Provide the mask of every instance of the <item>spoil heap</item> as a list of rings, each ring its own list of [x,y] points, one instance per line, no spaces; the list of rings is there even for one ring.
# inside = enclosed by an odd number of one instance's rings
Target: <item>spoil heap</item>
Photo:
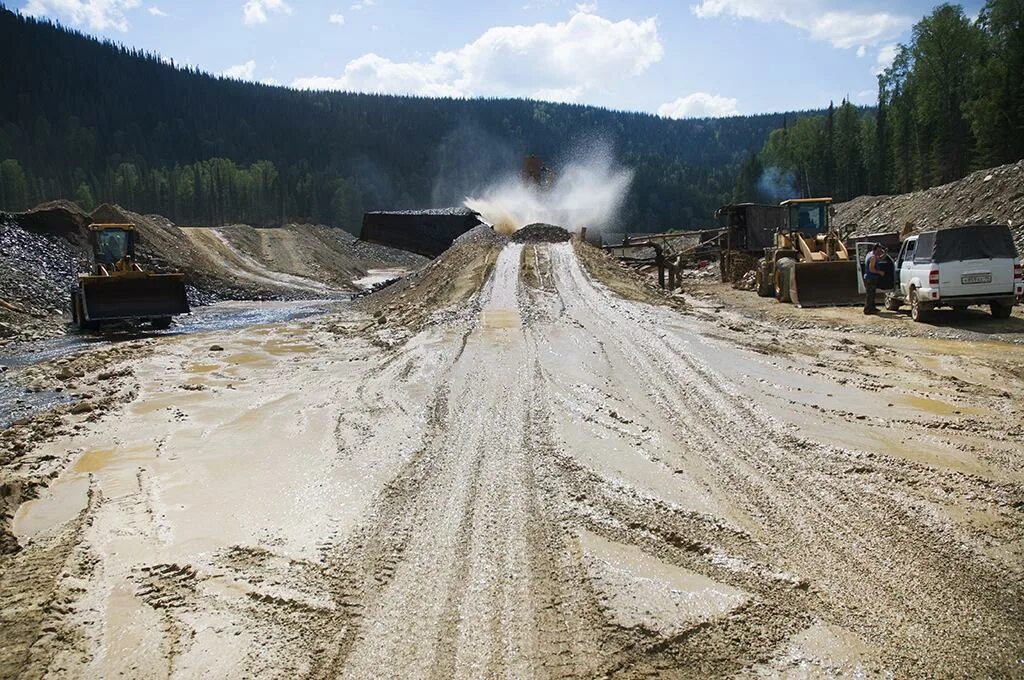
[[[73,241],[54,230],[33,231],[22,228],[14,216],[0,213],[0,339],[14,337],[29,338],[48,335],[59,330],[63,322],[62,313],[67,304],[69,291],[75,281],[78,269],[79,249]]]
[[[1024,250],[1024,161],[975,172],[955,182],[912,193],[892,196],[864,196],[836,205],[835,225],[854,225],[854,236],[883,232],[899,232],[909,235],[930,229],[942,229],[966,224],[989,223],[1010,224],[1018,250]]]
[[[567,230],[561,227],[544,223],[534,223],[517,230],[511,237],[512,241],[518,243],[537,243],[544,242],[555,243],[568,241],[571,235]]]

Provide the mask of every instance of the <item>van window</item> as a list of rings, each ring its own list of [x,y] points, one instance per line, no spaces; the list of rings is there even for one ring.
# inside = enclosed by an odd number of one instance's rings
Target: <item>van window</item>
[[[913,260],[915,252],[916,246],[916,241],[908,241],[905,246],[905,251],[901,258],[902,261],[906,261]]]
[[[920,235],[917,240],[916,249],[914,256],[914,262],[917,264],[927,264],[931,262],[935,236],[935,232],[927,232]]]

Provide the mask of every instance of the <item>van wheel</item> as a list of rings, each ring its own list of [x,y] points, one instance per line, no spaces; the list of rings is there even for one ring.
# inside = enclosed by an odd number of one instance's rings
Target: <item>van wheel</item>
[[[914,322],[924,322],[927,318],[929,314],[930,308],[927,304],[920,301],[916,289],[911,289],[909,298],[910,296],[911,317]]]
[[[990,310],[993,317],[1000,319],[1006,319],[1010,317],[1012,313],[1012,306],[994,302],[990,304]]]
[[[158,317],[150,320],[150,325],[153,329],[158,330],[162,330],[166,329],[171,325],[172,321],[172,317]]]
[[[885,293],[884,304],[885,309],[889,311],[898,311],[902,305],[902,301],[892,292]]]

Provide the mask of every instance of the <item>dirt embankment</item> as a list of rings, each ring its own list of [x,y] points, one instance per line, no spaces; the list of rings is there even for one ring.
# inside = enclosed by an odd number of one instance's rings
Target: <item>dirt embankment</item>
[[[835,225],[855,225],[854,235],[887,232],[902,232],[907,235],[930,229],[938,229],[977,223],[1009,223],[1019,250],[1024,252],[1024,161],[975,172],[958,181],[914,193],[890,196],[864,196],[836,205]]]
[[[115,205],[102,205],[89,215],[72,203],[60,200],[17,215],[0,214],[0,341],[44,337],[63,332],[69,290],[90,253],[86,227],[91,222],[135,223],[140,237],[136,257],[148,270],[185,272],[190,301],[194,305],[220,300],[336,298],[360,289],[358,280],[383,269],[390,277],[422,266],[426,258],[376,245],[361,243],[345,231],[320,225],[290,225],[280,228],[255,228],[244,225],[221,227],[182,227],[159,215],[141,215]]]

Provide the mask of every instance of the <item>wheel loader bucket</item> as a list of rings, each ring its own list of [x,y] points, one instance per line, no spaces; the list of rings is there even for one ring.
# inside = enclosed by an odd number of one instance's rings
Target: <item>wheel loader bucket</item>
[[[864,295],[859,292],[857,280],[858,275],[856,263],[853,259],[827,262],[811,262],[797,263],[793,269],[790,290],[790,296],[793,303],[801,307],[840,306],[862,304]]]
[[[190,312],[182,274],[157,274],[142,273],[136,276],[87,276],[79,279],[85,321],[99,321],[133,319],[151,319],[178,315]]]

